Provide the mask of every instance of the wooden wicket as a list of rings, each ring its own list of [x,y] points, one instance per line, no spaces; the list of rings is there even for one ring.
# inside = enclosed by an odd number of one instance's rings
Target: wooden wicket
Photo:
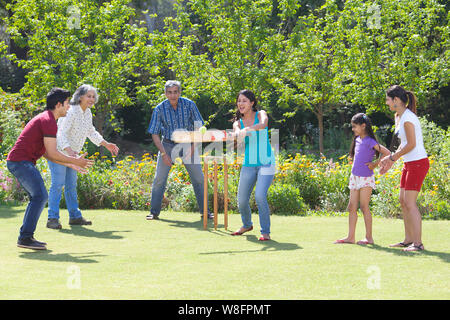
[[[207,228],[208,199],[208,161],[211,160],[213,161],[214,169],[214,176],[213,180],[214,186],[214,199],[213,203],[214,209],[214,229],[217,230],[218,220],[218,164],[217,160],[223,160],[224,176],[224,224],[225,230],[227,230],[228,224],[228,166],[225,155],[224,157],[216,156],[207,156],[203,158],[204,160],[203,166],[204,180],[204,192],[203,215],[203,224],[205,231]]]

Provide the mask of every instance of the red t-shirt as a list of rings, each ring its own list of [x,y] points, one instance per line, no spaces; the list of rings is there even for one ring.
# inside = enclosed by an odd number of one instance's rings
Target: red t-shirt
[[[9,161],[30,161],[36,164],[36,162],[46,151],[44,144],[44,137],[52,137],[56,138],[57,130],[57,123],[53,114],[49,109],[39,114],[29,121],[21,133],[12,149],[9,153],[7,159]]]

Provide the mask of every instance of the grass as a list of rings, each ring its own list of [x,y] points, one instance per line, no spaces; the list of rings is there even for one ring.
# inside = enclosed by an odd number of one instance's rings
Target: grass
[[[347,217],[310,217],[272,216],[272,241],[258,242],[259,224],[257,215],[253,216],[256,229],[241,237],[232,237],[228,234],[241,226],[240,215],[229,215],[229,231],[223,229],[223,215],[219,215],[219,228],[215,231],[210,222],[208,231],[204,230],[198,214],[163,212],[160,221],[145,221],[145,211],[84,210],[84,216],[93,221],[92,227],[68,226],[68,215],[66,210],[61,211],[63,230],[51,230],[45,227],[47,210],[42,213],[36,232],[36,239],[48,242],[48,251],[40,252],[15,247],[25,207],[0,207],[0,299],[218,299],[272,299],[450,299],[450,251],[448,246],[450,238],[450,221],[423,221],[423,240],[427,251],[406,253],[396,248],[389,248],[388,244],[403,240],[403,221],[374,217],[375,246],[335,245],[331,242],[346,235]],[[357,237],[362,238],[364,234],[363,218],[358,221]]]

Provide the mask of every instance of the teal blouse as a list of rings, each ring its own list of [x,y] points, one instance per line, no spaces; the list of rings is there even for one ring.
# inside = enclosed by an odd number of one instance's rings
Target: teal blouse
[[[256,131],[250,131],[251,135],[245,137],[245,155],[244,159],[243,166],[252,166],[250,167],[260,166],[275,165],[275,158],[270,144],[268,132],[268,128]],[[258,110],[255,115],[254,125],[259,124],[258,114]],[[241,118],[240,120],[241,130],[245,127]]]

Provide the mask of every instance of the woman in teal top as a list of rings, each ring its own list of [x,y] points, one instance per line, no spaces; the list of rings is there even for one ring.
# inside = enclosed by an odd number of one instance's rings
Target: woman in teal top
[[[261,232],[260,241],[270,240],[270,211],[267,199],[267,192],[273,180],[275,172],[275,158],[269,141],[268,132],[268,117],[265,111],[256,109],[257,101],[254,93],[248,90],[243,90],[238,94],[237,101],[237,110],[233,125],[234,135],[238,137],[238,141],[244,142],[245,152],[245,156],[240,175],[238,190],[238,205],[242,220],[243,226],[231,235],[240,235],[253,229],[253,224],[251,218],[251,210],[249,202],[251,193],[255,187],[255,198],[259,213]]]

